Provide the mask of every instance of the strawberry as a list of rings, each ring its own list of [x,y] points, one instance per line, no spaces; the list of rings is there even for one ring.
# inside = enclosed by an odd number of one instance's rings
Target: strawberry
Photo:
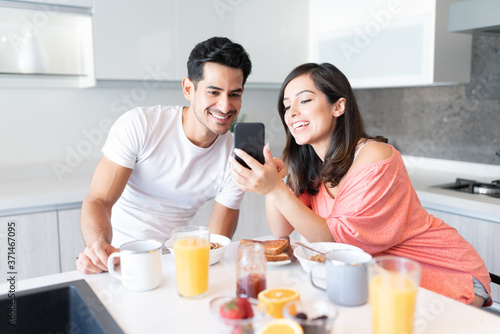
[[[246,317],[246,313],[245,315],[246,310],[236,304],[236,299],[234,299],[229,302],[223,305],[220,310],[220,315],[222,318],[231,319],[243,319]]]
[[[248,299],[247,298],[239,297],[235,299],[235,303],[244,310],[245,316],[244,318],[252,318],[253,316],[253,312],[252,307]]]
[[[229,302],[225,304],[221,307],[220,312],[221,317],[229,319],[241,319],[252,318],[253,316],[252,306],[251,305],[247,298],[238,297],[233,299]]]

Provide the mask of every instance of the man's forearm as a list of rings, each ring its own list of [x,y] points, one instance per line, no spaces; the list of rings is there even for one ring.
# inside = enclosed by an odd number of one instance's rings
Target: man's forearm
[[[227,208],[215,201],[210,220],[208,226],[210,229],[211,233],[219,234],[224,235],[231,239],[236,230],[238,221],[239,214],[239,210],[234,210]]]
[[[110,220],[111,216],[111,208],[106,206],[102,201],[96,200],[86,200],[82,203],[81,222],[81,232],[86,245],[90,245],[96,241],[104,241],[111,245],[112,237],[112,228]]]

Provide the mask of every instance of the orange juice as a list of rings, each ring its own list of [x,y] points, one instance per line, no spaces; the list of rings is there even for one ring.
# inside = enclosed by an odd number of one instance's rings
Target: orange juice
[[[413,280],[400,274],[394,273],[388,273],[383,275],[378,275],[372,278],[370,282],[369,295],[372,312],[372,322],[373,328],[372,333],[377,334],[389,334],[393,333],[402,334],[409,334],[413,333],[413,322],[417,290],[417,286]]]
[[[195,298],[204,296],[208,291],[208,282],[209,260],[210,244],[205,238],[185,238],[175,241],[174,246],[174,252],[177,288],[178,292],[182,297]]]

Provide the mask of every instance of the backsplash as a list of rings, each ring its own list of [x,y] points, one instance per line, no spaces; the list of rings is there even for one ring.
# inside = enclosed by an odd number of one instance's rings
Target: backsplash
[[[371,135],[383,135],[403,154],[408,155],[500,165],[500,36],[473,36],[473,45],[471,83],[449,86],[418,87],[381,89],[362,89],[354,91],[363,116],[367,132]]]

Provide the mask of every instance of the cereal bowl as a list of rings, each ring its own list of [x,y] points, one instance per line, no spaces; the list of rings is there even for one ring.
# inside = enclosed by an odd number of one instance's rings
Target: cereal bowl
[[[319,262],[317,261],[311,260],[312,257],[319,254],[313,251],[308,249],[301,246],[297,246],[294,250],[294,256],[298,259],[301,266],[306,273],[310,272],[312,267]],[[362,251],[360,248],[347,244],[338,243],[332,242],[316,242],[312,243],[303,243],[306,245],[321,252],[325,253],[336,250],[351,249]],[[319,273],[320,271],[316,271]]]
[[[212,247],[215,243],[221,246],[217,248],[211,247],[209,258],[209,264],[211,265],[215,264],[221,260],[227,247],[231,241],[228,237],[222,235],[216,234],[210,234],[210,242]],[[166,243],[166,247],[174,257],[173,239],[171,238]]]

